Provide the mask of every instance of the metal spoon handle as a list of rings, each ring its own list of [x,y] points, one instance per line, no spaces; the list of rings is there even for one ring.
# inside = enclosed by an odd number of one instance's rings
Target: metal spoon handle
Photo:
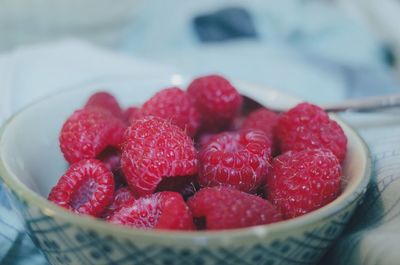
[[[329,112],[340,112],[344,111],[363,112],[369,112],[381,109],[396,107],[400,107],[400,93],[396,93],[398,94],[394,94],[382,96],[372,97],[361,99],[349,100],[343,101],[339,103],[333,104],[328,104],[324,106],[324,109]]]

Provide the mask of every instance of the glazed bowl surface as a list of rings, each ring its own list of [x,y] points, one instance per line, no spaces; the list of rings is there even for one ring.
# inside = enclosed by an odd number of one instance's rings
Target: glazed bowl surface
[[[147,231],[114,225],[89,217],[76,215],[54,205],[46,200],[48,193],[66,169],[67,165],[59,148],[58,137],[62,124],[71,113],[82,106],[91,93],[100,90],[106,90],[114,94],[124,106],[135,104],[139,105],[160,89],[174,85],[180,85],[185,89],[186,83],[178,76],[174,76],[169,80],[138,80],[125,78],[95,81],[47,97],[34,103],[17,113],[6,122],[1,131],[0,146],[0,176],[5,183],[16,210],[24,220],[30,236],[52,265],[81,264],[124,264],[191,265],[302,264],[315,264],[341,232],[365,193],[371,172],[370,154],[364,142],[354,130],[334,116],[344,130],[348,138],[348,151],[343,170],[343,192],[336,200],[324,207],[306,215],[294,219],[272,224],[239,229],[208,232]],[[293,106],[299,100],[269,88],[238,82],[234,82],[240,93],[267,105]]]

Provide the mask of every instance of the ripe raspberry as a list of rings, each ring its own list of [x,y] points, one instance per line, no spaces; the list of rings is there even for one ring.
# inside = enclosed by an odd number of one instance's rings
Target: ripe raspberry
[[[202,126],[207,129],[212,130],[223,127],[228,125],[239,111],[242,103],[242,97],[234,87],[227,80],[220,76],[216,75],[210,75],[194,79],[188,88],[188,93],[194,99],[196,108],[201,113]]]
[[[194,136],[196,133],[200,125],[200,113],[196,109],[192,100],[187,93],[176,87],[172,87],[170,88],[164,89],[155,94],[154,96],[144,103],[140,111],[142,116],[148,116],[148,115],[160,117],[165,119],[176,125],[181,128],[187,132],[189,136]]]
[[[254,111],[249,114],[244,121],[242,126],[242,130],[248,130],[250,129],[263,131],[268,137],[271,141],[272,145],[272,153],[274,154],[278,153],[279,147],[278,141],[276,136],[274,132],[278,121],[279,115],[275,113],[264,108],[259,109]]]
[[[116,98],[111,94],[107,92],[98,92],[96,93],[95,93],[90,97],[85,105],[85,108],[100,108],[108,111],[113,115],[118,118],[123,118],[123,113],[121,108]]]
[[[120,208],[114,211],[111,215],[106,218],[106,221],[117,224],[125,225],[137,228],[148,229],[163,229],[186,230],[193,230],[194,228],[191,212],[180,194],[175,192],[161,192],[145,196],[133,201],[128,201],[122,204]]]
[[[213,137],[209,141],[200,152],[199,157],[199,183],[201,187],[220,186],[230,186],[245,192],[255,192],[258,187],[263,183],[268,172],[269,163],[271,159],[271,145],[269,140],[265,134],[259,131],[252,131],[250,130],[239,133],[235,132],[225,132]]]
[[[342,129],[335,121],[331,120],[327,114],[318,106],[307,103],[301,103],[284,114],[280,118],[277,125],[277,136],[279,139],[281,152],[285,152],[290,150],[299,151],[306,149],[326,148],[331,150],[338,158],[340,162],[343,162],[347,149],[347,139]]]
[[[136,199],[134,195],[128,187],[120,187],[115,193],[115,194],[114,198],[112,202],[104,213],[103,216],[106,218],[114,213],[115,211],[128,202],[133,201],[137,200]]]
[[[260,130],[267,134],[267,135],[270,139],[274,139],[274,134],[273,132],[276,125],[278,121],[279,115],[271,111],[264,108],[262,108],[257,110],[250,113],[246,118],[243,123],[242,128],[243,130],[254,129]]]
[[[140,112],[140,108],[133,106],[131,106],[125,110],[123,114],[125,122],[129,125],[135,120],[140,118],[141,117]]]
[[[94,159],[90,159],[86,160],[83,160],[70,166],[70,167],[66,172],[59,180],[55,187],[51,191],[48,197],[49,200],[58,205],[79,214],[85,214],[97,217],[101,215],[108,205],[112,202],[114,193],[114,181],[112,173],[99,161]]]
[[[188,200],[188,205],[195,218],[205,218],[205,228],[210,230],[239,228],[272,223],[282,220],[281,215],[269,202],[257,196],[249,194],[227,187],[215,187],[211,188],[203,188]]]
[[[145,195],[153,193],[163,178],[172,177],[179,177],[193,175],[197,173],[197,154],[192,141],[185,133],[182,129],[161,118],[157,117],[148,116],[144,118],[134,121],[125,133],[122,148],[121,165],[128,184],[134,193],[140,195]]]
[[[109,146],[113,146],[117,147],[120,144],[124,130],[125,129],[123,123],[109,113],[98,109],[82,109],[74,112],[63,125],[60,135],[60,146],[66,160],[70,163],[74,163],[86,158],[95,158]]]
[[[336,156],[329,149],[311,149],[300,151],[289,151],[277,157],[273,160],[272,169],[267,177],[266,193],[269,200],[281,211],[285,218],[290,218],[302,215],[319,208],[327,204],[335,199],[339,195],[341,186],[341,166]]]

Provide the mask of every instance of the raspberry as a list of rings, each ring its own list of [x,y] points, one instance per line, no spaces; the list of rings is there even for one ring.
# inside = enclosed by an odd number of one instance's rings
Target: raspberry
[[[85,105],[85,108],[100,108],[108,111],[113,115],[118,118],[123,118],[123,113],[121,108],[118,102],[115,97],[111,94],[107,92],[97,92],[90,97]]]
[[[196,133],[200,125],[200,113],[196,109],[193,102],[187,93],[176,87],[170,87],[162,90],[155,94],[154,96],[144,103],[141,109],[141,115],[146,116],[150,115],[160,117],[170,121],[187,132],[189,136],[194,136]]]
[[[109,146],[113,146],[117,147],[121,141],[124,129],[123,123],[109,113],[98,109],[82,109],[74,112],[63,125],[60,135],[60,146],[66,160],[70,163],[74,163],[84,159],[95,158]]]
[[[106,218],[106,221],[117,224],[130,226],[132,227],[146,229],[163,229],[186,230],[193,230],[194,228],[191,212],[180,194],[175,192],[161,192],[153,194],[138,199],[124,202],[119,209]]]
[[[140,112],[140,108],[133,106],[131,106],[125,110],[123,114],[125,122],[129,125],[135,120],[140,118],[141,117]]]
[[[148,116],[144,118],[134,121],[125,133],[122,148],[121,165],[128,184],[135,194],[142,195],[152,194],[163,178],[170,177],[181,177],[197,174],[197,155],[192,141],[185,133],[182,129],[161,118],[157,117]]]
[[[252,112],[247,116],[242,125],[242,130],[255,129],[260,130],[267,134],[267,136],[271,139],[275,138],[274,137],[273,132],[276,125],[278,121],[279,115],[271,111],[264,108],[262,108]]]
[[[239,228],[257,225],[267,224],[282,220],[281,215],[274,207],[271,203],[257,196],[249,194],[227,187],[215,187],[211,188],[203,188],[188,200],[188,205],[195,218],[205,218],[205,228],[213,230],[220,229],[230,229]]]
[[[114,198],[112,202],[108,207],[106,211],[103,215],[106,218],[111,215],[122,206],[128,202],[136,200],[135,196],[134,195],[130,190],[128,187],[120,187],[115,193],[115,194]]]
[[[216,75],[210,75],[194,79],[188,88],[188,93],[194,99],[196,107],[201,114],[202,126],[208,130],[212,130],[223,127],[228,125],[239,111],[241,106],[242,98],[236,89],[227,80],[220,76]]]
[[[112,202],[114,193],[114,181],[112,173],[99,161],[94,159],[90,159],[86,160],[83,160],[70,166],[70,167],[66,172],[59,180],[55,187],[51,191],[48,197],[49,200],[58,205],[79,214],[85,214],[97,217],[101,215],[108,205]]]
[[[279,115],[275,113],[264,108],[259,109],[254,111],[249,114],[244,121],[242,125],[242,130],[247,130],[251,129],[256,130],[260,130],[264,132],[272,142],[272,153],[274,154],[278,153],[279,146],[277,138],[274,133],[276,125],[278,121]]]
[[[225,132],[211,138],[200,152],[199,157],[199,183],[201,187],[219,186],[220,185],[233,187],[245,192],[254,192],[262,184],[268,172],[269,162],[271,159],[271,145],[269,140],[265,134],[259,131],[252,131],[250,130],[239,133],[235,132]]]
[[[300,151],[289,151],[277,157],[273,160],[272,169],[267,177],[266,193],[269,200],[281,211],[285,218],[290,218],[302,215],[319,208],[327,204],[335,199],[339,195],[341,186],[341,166],[336,156],[329,149],[311,149]]]
[[[338,158],[341,163],[344,160],[347,149],[347,139],[341,127],[334,121],[330,119],[326,112],[318,106],[307,103],[301,103],[284,114],[280,118],[277,125],[277,135],[279,139],[281,152],[285,152],[290,150],[299,151],[306,149],[326,148],[331,150]]]

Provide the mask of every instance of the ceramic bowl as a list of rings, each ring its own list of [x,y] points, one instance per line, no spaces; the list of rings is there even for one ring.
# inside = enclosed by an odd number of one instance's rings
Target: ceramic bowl
[[[66,118],[76,109],[82,106],[90,94],[95,90],[106,89],[116,95],[124,105],[143,102],[159,89],[172,84],[154,80],[120,80],[108,82],[95,82],[48,97],[29,106],[13,116],[3,127],[0,142],[0,167],[1,177],[7,186],[17,211],[24,220],[29,233],[34,242],[47,258],[50,264],[122,264],[193,265],[300,264],[315,264],[341,232],[364,195],[371,172],[371,164],[369,152],[365,144],[358,134],[346,124],[335,118],[343,128],[349,140],[347,157],[344,163],[343,193],[334,201],[328,205],[309,214],[290,220],[272,224],[232,230],[206,232],[146,231],[114,225],[89,217],[76,215],[54,205],[46,200],[49,191],[66,169],[67,165],[59,149],[58,140],[59,131]],[[236,84],[241,93],[249,96],[264,104],[268,103],[292,105],[298,101],[271,89],[240,83]]]

